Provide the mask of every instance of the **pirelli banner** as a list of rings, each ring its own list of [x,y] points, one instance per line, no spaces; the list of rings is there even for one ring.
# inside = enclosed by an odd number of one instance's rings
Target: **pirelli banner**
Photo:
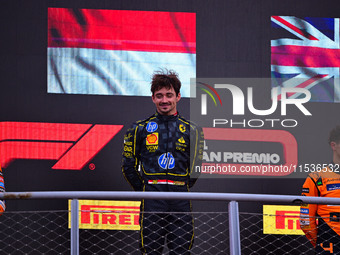
[[[115,201],[93,200],[79,200],[79,229],[90,229],[121,230],[140,230],[139,222],[140,202],[134,201]],[[71,226],[71,201],[69,201],[69,229]]]
[[[291,235],[304,235],[303,231],[301,230],[299,220],[300,210],[300,206],[294,206],[272,205],[263,205],[263,234]]]

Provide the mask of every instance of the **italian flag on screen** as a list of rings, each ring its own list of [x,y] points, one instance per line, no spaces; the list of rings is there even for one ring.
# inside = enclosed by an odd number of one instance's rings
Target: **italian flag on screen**
[[[86,94],[151,96],[150,83],[153,72],[161,68],[172,69],[178,73],[182,83],[181,95],[185,97],[190,97],[190,78],[196,78],[196,13],[140,11],[82,9],[48,8],[48,93]]]

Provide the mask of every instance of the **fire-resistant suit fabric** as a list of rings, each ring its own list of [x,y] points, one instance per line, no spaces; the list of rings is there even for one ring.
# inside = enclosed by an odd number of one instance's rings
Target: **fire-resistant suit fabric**
[[[340,254],[340,205],[309,204],[302,204],[300,211],[300,225],[306,236],[315,248],[316,254]],[[327,197],[335,197],[340,198],[340,174],[336,173],[339,166],[331,164],[320,171],[309,174],[303,185],[302,194],[304,196]]]
[[[135,191],[158,191],[187,192],[193,186],[200,174],[200,169],[202,161],[203,145],[204,138],[202,129],[193,123],[188,121],[178,114],[170,116],[165,116],[157,113],[146,119],[135,123],[127,131],[124,137],[124,147],[122,163],[122,170],[125,177]],[[141,204],[141,215],[140,219],[141,229],[141,249],[143,254],[161,254],[166,237],[170,254],[189,254],[193,241],[193,218],[191,214],[191,202],[184,200],[143,200]]]

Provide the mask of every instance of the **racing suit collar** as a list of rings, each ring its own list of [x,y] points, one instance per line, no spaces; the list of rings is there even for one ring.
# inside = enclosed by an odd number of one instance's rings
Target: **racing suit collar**
[[[179,115],[178,111],[177,110],[176,114],[172,115],[163,115],[159,114],[156,110],[155,117],[156,117],[161,120],[165,121],[169,120],[173,120],[177,119]]]

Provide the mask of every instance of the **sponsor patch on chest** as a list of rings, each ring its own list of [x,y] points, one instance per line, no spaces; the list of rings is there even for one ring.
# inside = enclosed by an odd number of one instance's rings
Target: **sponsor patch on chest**
[[[335,183],[333,184],[328,184],[326,185],[327,191],[339,190],[340,188],[340,183]]]

